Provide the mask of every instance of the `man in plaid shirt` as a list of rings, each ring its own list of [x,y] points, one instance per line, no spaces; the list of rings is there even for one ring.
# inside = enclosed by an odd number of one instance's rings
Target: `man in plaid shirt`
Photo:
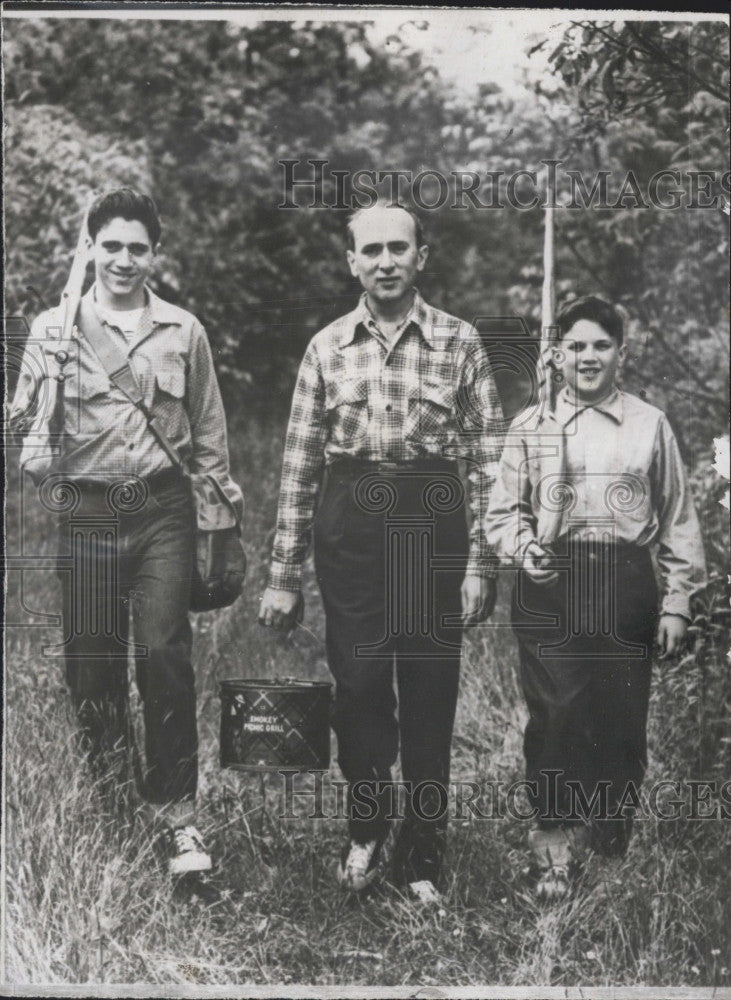
[[[268,587],[262,599],[260,622],[276,628],[290,627],[301,608],[301,570],[314,533],[315,566],[326,612],[328,661],[337,685],[334,721],[341,769],[349,784],[349,837],[337,869],[341,883],[350,890],[364,890],[382,871],[394,788],[389,784],[400,741],[402,772],[407,791],[405,816],[394,850],[395,876],[421,901],[435,901],[444,846],[450,746],[456,704],[463,625],[481,623],[494,608],[496,564],[482,527],[503,444],[502,413],[490,366],[478,335],[470,325],[425,303],[412,283],[429,255],[418,218],[409,210],[387,203],[356,211],[348,226],[348,264],[365,291],[356,309],[319,332],[310,343],[300,367],[286,439],[276,535]],[[465,461],[472,528],[468,532],[465,491],[456,460]],[[398,688],[398,724],[393,686],[394,661]]]

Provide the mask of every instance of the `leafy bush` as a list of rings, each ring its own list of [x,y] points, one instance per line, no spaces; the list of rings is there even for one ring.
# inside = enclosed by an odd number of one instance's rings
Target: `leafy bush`
[[[6,273],[5,278],[6,314],[23,315],[29,320],[41,310],[39,298],[27,288],[32,285],[48,305],[57,302],[69,273],[70,259],[77,242],[80,223],[90,195],[110,187],[130,185],[149,191],[152,183],[145,140],[127,141],[101,133],[89,133],[71,112],[60,106],[8,102],[5,107],[5,167],[4,188]]]

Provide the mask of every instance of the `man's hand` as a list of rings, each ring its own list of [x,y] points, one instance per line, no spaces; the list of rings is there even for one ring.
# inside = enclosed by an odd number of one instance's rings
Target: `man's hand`
[[[478,624],[486,620],[494,609],[497,591],[497,583],[495,578],[485,578],[475,575],[467,574],[464,579],[461,590],[462,613],[464,626]]]
[[[550,567],[551,553],[534,541],[527,545],[525,552],[524,569],[535,583],[546,585],[554,583],[558,578],[558,573]]]
[[[672,614],[663,614],[660,619],[658,629],[657,640],[660,651],[661,659],[669,658],[678,652],[684,640],[688,626],[687,620],[683,616]]]
[[[295,623],[301,621],[304,613],[304,601],[301,591],[286,591],[268,587],[261,600],[258,622],[262,625],[280,630],[288,630],[294,627]]]

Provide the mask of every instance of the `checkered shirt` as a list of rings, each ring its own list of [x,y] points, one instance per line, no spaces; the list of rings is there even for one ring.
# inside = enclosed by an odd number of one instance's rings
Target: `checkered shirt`
[[[355,310],[324,328],[311,341],[302,361],[294,393],[284,452],[277,525],[269,582],[273,588],[294,591],[301,586],[302,567],[310,544],[316,502],[324,466],[343,456],[376,461],[410,461],[426,458],[464,459],[467,463],[469,503],[473,515],[467,572],[485,577],[495,576],[497,561],[484,536],[484,520],[503,445],[504,423],[499,398],[487,356],[476,331],[468,323],[428,305],[416,291],[412,306],[390,346],[362,298]]]

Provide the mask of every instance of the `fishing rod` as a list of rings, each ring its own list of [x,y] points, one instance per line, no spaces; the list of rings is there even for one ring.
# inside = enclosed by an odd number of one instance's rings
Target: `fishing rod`
[[[538,401],[541,413],[546,411],[553,412],[555,408],[557,389],[555,376],[556,372],[552,357],[552,351],[557,339],[557,329],[555,325],[555,180],[549,172],[547,183],[547,197],[544,215],[543,274],[541,313],[541,331],[539,361],[537,367],[538,389]]]

